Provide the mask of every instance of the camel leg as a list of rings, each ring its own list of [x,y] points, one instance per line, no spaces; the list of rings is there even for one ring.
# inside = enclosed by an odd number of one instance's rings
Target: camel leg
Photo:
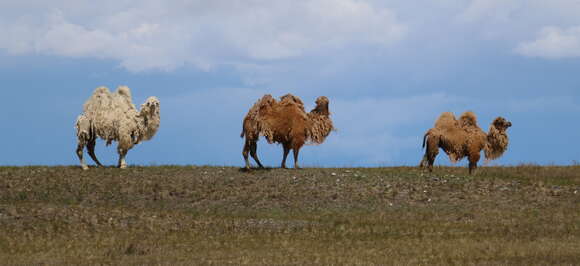
[[[127,166],[127,162],[126,164],[125,158],[129,150],[133,147],[132,142],[125,140],[119,140],[119,143],[117,148],[119,156],[118,167],[122,169],[125,169]]]
[[[87,170],[88,167],[83,157],[83,151],[85,146],[89,143],[91,139],[90,134],[91,130],[90,121],[86,116],[82,115],[77,118],[76,124],[77,142],[77,146],[76,153],[80,161],[81,166],[83,170]]]
[[[125,149],[120,149],[119,147],[118,152],[119,156],[118,167],[118,168],[125,169],[127,166],[125,159],[125,157],[128,151]]]
[[[298,164],[298,159],[299,151],[301,147],[295,147],[293,148],[294,162],[294,168],[296,169],[300,169],[299,165]]]
[[[434,153],[429,154],[428,159],[428,168],[429,172],[431,172],[433,171],[433,167],[435,159],[438,153],[438,149],[436,149]]]
[[[470,154],[468,160],[469,158],[469,173],[470,175],[473,174],[477,167],[477,162],[479,161],[480,157],[479,151],[478,153],[472,153]]]
[[[281,168],[286,168],[286,160],[289,153],[290,149],[289,145],[285,144],[283,144],[283,159],[281,164]]]
[[[421,168],[425,168],[427,166],[428,158],[427,153],[428,155],[428,146],[425,150],[425,153],[420,162],[419,167]],[[422,147],[425,148],[426,141],[429,136],[428,132],[427,134],[424,135],[423,139],[423,143]]]
[[[420,162],[419,166],[420,168],[424,168],[427,167],[428,163],[428,161],[427,154],[423,154],[425,155],[423,156],[421,161]]]
[[[83,141],[79,141],[78,145],[77,146],[76,153],[79,158],[81,166],[83,170],[87,170],[89,169],[83,157],[83,153],[84,145],[85,144]]]
[[[249,156],[250,146],[251,146],[247,137],[243,148],[243,152],[242,152],[245,162],[245,168],[249,170],[250,168]]]
[[[258,164],[259,168],[264,168],[260,161],[259,160],[257,154],[257,142],[252,142],[250,146],[250,154],[257,164]]]
[[[427,147],[425,151],[425,155],[423,155],[423,160],[421,161],[421,165],[423,166],[427,165],[429,172],[433,172],[433,164],[435,163],[435,159],[439,153],[439,147],[438,143],[431,138],[427,138]]]
[[[88,142],[87,147],[88,153],[92,159],[98,166],[102,167],[103,165],[100,163],[95,154],[95,150],[96,138],[93,138]]]

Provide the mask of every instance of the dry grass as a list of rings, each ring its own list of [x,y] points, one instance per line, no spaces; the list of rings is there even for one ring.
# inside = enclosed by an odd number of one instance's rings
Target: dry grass
[[[431,175],[414,168],[360,168],[285,170],[279,169],[245,172],[229,167],[196,167],[162,166],[158,167],[131,167],[125,170],[109,168],[84,171],[77,167],[0,167],[0,261],[4,264],[178,264],[250,264],[254,265],[291,264],[431,264],[482,265],[513,264],[580,264],[580,166],[556,167],[525,166],[511,167],[482,167],[476,176],[465,176],[465,168],[436,168]]]

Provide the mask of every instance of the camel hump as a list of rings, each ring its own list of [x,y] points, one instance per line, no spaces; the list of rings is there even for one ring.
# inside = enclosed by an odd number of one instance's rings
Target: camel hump
[[[262,105],[272,105],[277,102],[276,101],[273,97],[273,96],[269,94],[265,94],[258,102]]]
[[[466,111],[461,115],[459,120],[460,122],[460,126],[463,127],[478,127],[477,122],[477,116],[471,111]]]
[[[94,90],[93,95],[102,95],[104,94],[109,95],[110,93],[109,89],[108,88],[104,86],[99,86],[101,87],[98,87]]]
[[[459,124],[453,113],[449,112],[443,112],[438,118],[435,123],[434,127],[437,128],[454,128],[458,126]]]
[[[266,94],[261,98],[257,101],[251,109],[250,112],[255,112],[257,116],[259,112],[262,111],[273,108],[277,103],[277,102],[270,94]]]
[[[129,87],[125,86],[121,86],[117,87],[116,93],[127,98],[131,99],[131,91]]]
[[[292,105],[297,105],[302,109],[304,109],[304,105],[301,99],[300,98],[289,93],[281,97],[280,98],[280,104],[285,105],[294,104]]]
[[[85,103],[83,106],[83,113],[92,113],[102,108],[110,108],[112,100],[112,95],[107,87],[102,86],[95,89],[93,93]]]

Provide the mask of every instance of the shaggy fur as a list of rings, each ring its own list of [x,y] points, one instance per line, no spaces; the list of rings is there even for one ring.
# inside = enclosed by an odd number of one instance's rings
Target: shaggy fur
[[[451,112],[443,112],[435,123],[435,126],[426,132],[423,139],[423,147],[426,147],[426,151],[420,164],[421,167],[426,167],[431,171],[435,159],[439,152],[439,148],[443,149],[453,163],[457,162],[465,157],[469,159],[469,173],[471,174],[477,167],[477,163],[480,158],[480,153],[483,149],[487,160],[491,160],[499,158],[507,149],[508,144],[507,129],[511,126],[510,122],[501,117],[496,118],[490,127],[488,135],[478,126],[476,114],[468,111],[462,114],[458,121]]]
[[[508,121],[502,117],[499,117],[494,120],[490,126],[487,137],[487,142],[484,148],[484,152],[486,160],[493,160],[501,157],[506,150],[509,143],[509,139],[507,133],[507,129],[511,126],[511,122]]]
[[[78,144],[76,152],[79,158],[82,168],[86,170],[88,167],[83,158],[83,150],[85,145],[90,156],[98,166],[103,166],[96,157],[94,151],[97,137],[104,139],[109,146],[114,140],[118,142],[117,150],[120,155],[118,165],[121,169],[126,167],[125,157],[128,151],[135,145],[143,141],[151,139],[156,133],[160,125],[159,102],[156,97],[149,97],[138,111],[132,103],[130,89],[125,86],[119,86],[116,92],[112,93],[105,87],[96,88],[93,94],[84,105],[83,112],[77,119],[76,124],[76,129]]]
[[[249,153],[261,169],[263,166],[257,157],[257,142],[260,136],[264,136],[269,144],[278,143],[282,144],[284,152],[281,167],[286,168],[285,162],[289,151],[293,149],[295,168],[299,168],[298,163],[298,156],[300,148],[306,143],[321,144],[334,128],[330,116],[328,107],[329,103],[328,98],[321,96],[316,101],[316,107],[309,113],[305,113],[303,102],[296,96],[289,94],[282,96],[278,102],[269,94],[264,96],[256,102],[248,112],[243,121],[243,129],[240,137],[245,137],[245,144],[242,153],[246,164],[246,168],[250,169],[250,164],[248,155]]]

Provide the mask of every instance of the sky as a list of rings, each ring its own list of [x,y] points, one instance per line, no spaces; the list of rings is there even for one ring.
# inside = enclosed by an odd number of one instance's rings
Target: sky
[[[322,145],[306,146],[301,150],[300,164],[307,167],[417,166],[423,154],[421,143],[424,132],[431,127],[441,112],[450,111],[458,115],[467,110],[476,112],[480,126],[486,131],[494,117],[503,116],[514,124],[509,130],[510,144],[506,154],[489,165],[543,164],[577,164],[580,160],[580,0],[448,0],[428,1],[328,0],[226,0],[135,1],[131,0],[75,1],[58,0],[46,1],[23,0],[19,1],[0,1],[0,88],[3,100],[0,106],[0,165],[77,165],[74,122],[95,88],[105,86],[112,90],[121,85],[131,87],[134,105],[139,106],[148,96],[157,96],[161,103],[161,127],[155,137],[134,147],[127,155],[129,165],[209,165],[242,166],[242,120],[249,108],[265,93],[278,97],[290,92],[300,97],[310,111],[317,96],[325,95],[330,99],[330,111],[336,128]],[[283,149],[262,139],[258,144],[258,153],[264,165],[276,167],[280,164]],[[113,166],[117,161],[116,149],[98,141],[96,153],[102,163]],[[449,160],[441,153],[435,164],[450,165]]]

